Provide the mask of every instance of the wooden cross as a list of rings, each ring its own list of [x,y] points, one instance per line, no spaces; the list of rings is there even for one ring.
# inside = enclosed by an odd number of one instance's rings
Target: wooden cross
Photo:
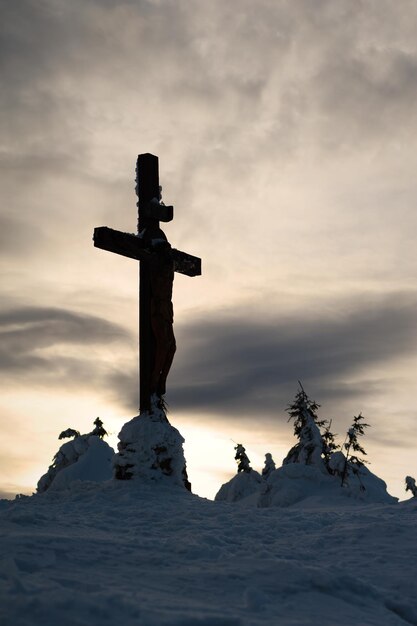
[[[138,196],[138,235],[118,231],[105,227],[94,228],[94,246],[109,251],[140,261],[139,296],[139,373],[140,395],[140,412],[149,411],[151,407],[151,376],[155,359],[155,341],[153,335],[151,320],[151,301],[152,297],[150,261],[152,256],[152,250],[150,244],[154,241],[167,240],[164,234],[159,227],[159,222],[170,222],[173,218],[173,207],[161,204],[158,167],[158,158],[150,153],[138,155],[136,170],[136,192]],[[174,271],[190,276],[201,275],[201,259],[172,248],[171,254],[174,267]]]

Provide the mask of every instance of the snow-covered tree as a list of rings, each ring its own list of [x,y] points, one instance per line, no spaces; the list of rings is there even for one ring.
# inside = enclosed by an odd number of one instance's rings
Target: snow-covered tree
[[[262,470],[262,478],[267,479],[272,472],[276,469],[276,465],[272,457],[271,453],[266,453],[265,456],[265,464],[263,469]]]
[[[414,478],[410,476],[406,476],[405,481],[406,487],[405,491],[411,491],[413,497],[417,497],[417,487],[416,482]]]
[[[253,469],[250,466],[250,461],[247,455],[244,446],[238,442],[234,449],[236,450],[235,459],[238,463],[238,467],[237,472],[249,472]]]
[[[98,437],[102,438],[107,435],[108,435],[107,431],[104,429],[102,420],[101,420],[98,416],[94,422],[95,427],[91,433],[91,435],[100,436]]]
[[[172,426],[169,422],[164,409],[157,394],[152,394],[150,411],[145,411],[128,422],[124,424],[119,434],[118,452],[114,458],[114,479],[122,480],[169,481],[173,484],[184,486],[187,490],[191,491],[191,485],[188,479],[183,447],[184,439],[176,428]]]
[[[322,471],[327,472],[323,457],[325,449],[325,444],[319,428],[325,424],[325,420],[319,420],[317,414],[319,406],[315,401],[310,400],[301,383],[299,382],[300,388],[295,397],[294,402],[287,408],[290,418],[294,420],[294,435],[298,438],[299,442],[290,450],[282,464],[297,463],[308,465],[313,465],[319,467]]]
[[[73,439],[61,445],[46,473],[38,480],[37,492],[42,493],[49,489],[52,485],[57,488],[62,488],[74,480],[91,480],[99,482],[110,479],[112,475],[111,461],[115,451],[101,439],[106,434],[101,421],[98,417],[95,422],[95,428],[90,433],[80,434],[76,429],[68,428],[60,433],[59,439]]]
[[[323,447],[323,456],[324,462],[329,473],[333,473],[331,465],[331,460],[335,451],[341,447],[335,442],[335,435],[331,430],[332,420],[328,421],[326,420],[324,423],[324,432],[322,433]]]
[[[362,421],[364,418],[361,413],[357,416],[354,416],[352,425],[348,430],[345,442],[343,446],[346,452],[345,455],[345,462],[342,474],[342,485],[344,484],[350,469],[353,473],[358,475],[358,469],[368,462],[364,459],[359,457],[351,452],[358,453],[365,456],[367,454],[358,440],[358,436],[363,436],[366,428],[370,426]]]

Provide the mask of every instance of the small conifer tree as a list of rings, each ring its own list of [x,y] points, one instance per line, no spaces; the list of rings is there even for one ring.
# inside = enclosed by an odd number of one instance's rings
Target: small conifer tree
[[[294,402],[287,408],[290,418],[294,420],[294,434],[300,441],[289,452],[283,463],[299,463],[307,465],[314,465],[320,467],[326,471],[323,458],[325,446],[320,430],[326,422],[325,420],[319,420],[317,412],[320,405],[310,399],[299,380],[300,389],[297,393]]]
[[[243,445],[238,443],[234,449],[236,450],[235,459],[238,463],[238,467],[237,472],[250,472],[252,468],[250,466],[250,461],[246,453],[245,449]]]
[[[276,465],[272,457],[271,453],[266,453],[265,456],[265,464],[263,469],[262,470],[262,478],[267,479],[272,472],[276,469]]]
[[[366,453],[363,447],[358,440],[358,436],[363,436],[366,428],[370,426],[362,421],[364,418],[361,413],[357,416],[354,416],[352,425],[348,431],[344,445],[346,451],[346,455],[341,484],[344,485],[347,477],[349,468],[358,476],[358,469],[368,462],[364,458],[360,458],[355,454],[351,453],[351,451],[366,456]]]
[[[102,438],[108,434],[106,430],[104,429],[102,420],[101,420],[98,416],[94,422],[95,427],[91,433],[91,435],[95,435],[100,437],[101,438]]]
[[[332,420],[328,421],[326,419],[324,427],[324,432],[322,433],[323,445],[323,457],[327,470],[331,473],[333,472],[330,468],[330,460],[333,453],[341,447],[335,442],[335,434],[331,430]]]
[[[405,481],[406,487],[405,491],[411,491],[413,497],[417,497],[417,487],[416,482],[414,478],[410,476],[406,476]]]

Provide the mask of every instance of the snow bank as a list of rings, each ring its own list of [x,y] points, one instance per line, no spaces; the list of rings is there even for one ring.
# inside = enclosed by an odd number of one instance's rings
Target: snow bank
[[[262,482],[262,478],[260,474],[254,470],[252,470],[245,472],[240,472],[233,477],[230,481],[222,485],[215,497],[215,501],[237,502],[239,501],[246,504],[256,504]]]
[[[259,473],[253,470],[239,473],[221,487],[215,498],[216,501],[236,502],[250,506],[267,507],[275,506],[280,507],[286,507],[294,505],[311,506],[331,505],[336,506],[344,506],[351,504],[367,503],[372,504],[393,504],[399,500],[387,493],[386,483],[375,475],[365,466],[358,469],[358,475],[351,474],[342,488],[340,476],[333,476],[324,472],[320,466],[297,463],[288,463],[271,472],[266,479],[261,477]]]
[[[59,472],[56,476],[51,486],[55,489],[64,489],[72,482],[78,480],[84,481],[103,482],[112,479],[112,462],[115,452],[109,445],[100,438],[96,436],[90,436],[87,441],[88,446],[85,452],[80,456],[76,462]]]
[[[290,463],[274,471],[263,484],[257,503],[260,507],[278,506],[285,507],[301,503],[305,505],[320,504],[345,505],[349,498],[351,502],[384,503],[389,505],[399,500],[389,495],[386,489],[386,483],[363,466],[358,471],[358,476],[353,475],[349,476],[348,483],[341,488],[341,480],[339,476],[326,475],[321,470],[315,466],[296,463]]]
[[[49,468],[47,473],[40,478],[36,490],[41,493],[49,489],[66,489],[74,480],[101,482],[112,479],[112,460],[115,453],[113,449],[99,437],[94,435],[80,435],[62,445],[55,456],[53,463]]]

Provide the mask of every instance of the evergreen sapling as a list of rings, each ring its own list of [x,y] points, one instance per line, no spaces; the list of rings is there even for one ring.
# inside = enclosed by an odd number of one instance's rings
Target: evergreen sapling
[[[250,461],[246,453],[245,449],[243,445],[238,443],[234,449],[236,450],[235,459],[238,463],[238,467],[237,472],[250,472],[252,468],[250,466]]]
[[[417,497],[417,487],[416,482],[414,478],[410,476],[406,476],[405,481],[406,487],[405,491],[411,491],[413,497]]]
[[[101,420],[98,416],[94,422],[95,427],[91,433],[89,434],[97,436],[101,438],[108,435],[107,431],[104,429],[102,420]]]
[[[272,457],[271,453],[266,453],[265,456],[265,464],[263,469],[262,470],[262,478],[267,479],[272,472],[276,469],[276,465]]]
[[[282,464],[297,463],[319,467],[324,472],[328,472],[324,461],[325,445],[320,430],[325,424],[326,420],[319,420],[317,412],[320,405],[310,399],[304,390],[299,380],[300,389],[297,393],[294,402],[286,409],[290,416],[288,420],[294,419],[294,435],[300,440],[289,452]]]
[[[333,473],[330,463],[331,458],[334,452],[341,447],[335,442],[335,434],[331,430],[332,420],[328,421],[325,421],[324,431],[322,435],[323,443],[323,456],[324,462],[329,473]]]
[[[348,431],[345,442],[343,447],[346,451],[345,461],[342,476],[341,484],[343,487],[347,478],[349,469],[351,469],[354,474],[358,476],[360,482],[359,472],[359,468],[368,462],[363,458],[359,458],[356,454],[351,454],[351,450],[355,453],[359,453],[365,456],[367,454],[358,440],[358,436],[363,436],[366,428],[370,426],[362,421],[364,418],[361,413],[357,416],[354,416],[352,425]],[[365,491],[365,487],[361,483],[361,489]]]

